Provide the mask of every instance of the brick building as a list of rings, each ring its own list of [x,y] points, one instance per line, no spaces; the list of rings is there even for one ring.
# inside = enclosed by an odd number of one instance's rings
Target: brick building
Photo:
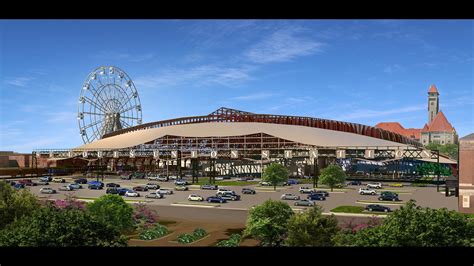
[[[459,153],[459,211],[465,213],[474,213],[474,133],[473,133],[464,137],[459,140],[459,144],[460,148]]]
[[[15,153],[11,151],[0,151],[0,168],[20,167],[23,168],[27,167],[31,167],[32,160],[32,156],[31,154],[27,154]]]
[[[378,123],[375,127],[383,129],[400,134],[420,142],[424,145],[428,145],[429,143],[448,144],[456,144],[458,141],[458,137],[454,128],[448,120],[443,112],[439,108],[439,92],[435,85],[431,85],[428,91],[428,119],[423,128],[404,128],[399,122],[384,122]]]

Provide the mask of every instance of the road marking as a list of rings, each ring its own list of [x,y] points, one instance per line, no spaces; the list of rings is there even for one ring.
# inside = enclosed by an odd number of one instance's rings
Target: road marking
[[[206,208],[215,208],[219,206],[219,205],[212,206],[208,205],[203,205],[189,204],[173,203],[170,205],[175,206],[189,207]]]

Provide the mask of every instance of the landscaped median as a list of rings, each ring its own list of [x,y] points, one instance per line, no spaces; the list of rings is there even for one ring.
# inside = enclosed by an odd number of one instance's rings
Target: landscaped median
[[[385,201],[367,200],[357,200],[356,203],[363,204],[373,204],[390,205],[394,205],[396,206],[403,205],[406,203],[402,201]]]
[[[202,228],[196,228],[192,233],[188,233],[180,234],[176,240],[178,243],[185,244],[189,244],[194,243],[205,238],[206,237],[210,235]]]
[[[331,210],[332,213],[342,213],[355,214],[374,215],[387,215],[387,213],[381,212],[370,212],[366,211],[364,207],[360,206],[339,206]]]

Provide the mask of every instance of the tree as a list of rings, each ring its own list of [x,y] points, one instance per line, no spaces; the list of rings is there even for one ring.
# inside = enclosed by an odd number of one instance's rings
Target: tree
[[[334,187],[338,184],[342,184],[344,183],[346,179],[346,175],[345,173],[340,166],[336,165],[332,164],[334,165],[330,165],[325,168],[321,170],[320,181],[323,184],[327,185],[331,188],[331,192],[332,192]]]
[[[315,206],[305,212],[292,216],[288,223],[288,236],[285,243],[290,246],[304,247],[307,246],[313,247],[322,246],[333,246],[332,238],[338,233],[339,229],[337,220],[333,215],[329,216],[322,216],[322,208],[319,206]]]
[[[294,214],[291,208],[287,203],[278,201],[267,200],[262,204],[255,207],[249,211],[249,215],[247,221],[246,228],[244,232],[244,236],[251,236],[256,239],[259,240],[262,246],[280,246],[286,235],[288,221],[293,214]]]
[[[474,246],[474,223],[468,219],[465,215],[445,208],[439,209],[423,208],[415,204],[415,201],[411,200],[404,206],[385,219],[381,225],[363,229],[351,234],[347,232],[345,236],[339,235],[335,240],[339,246],[401,247],[437,247],[460,246]]]
[[[0,229],[2,229],[8,224],[26,215],[30,215],[34,209],[39,208],[40,204],[36,197],[27,190],[17,190],[13,189],[11,185],[3,181],[0,181]]]
[[[457,160],[458,158],[458,145],[454,144],[444,144],[444,145],[432,142],[425,146],[427,149],[432,150],[439,150],[440,153],[445,154],[452,158],[452,159]]]
[[[102,222],[97,220],[84,210],[79,208],[73,207],[59,208],[54,206],[54,204],[49,204],[34,210],[30,216],[24,216],[8,225],[2,230],[0,230],[0,246],[19,247],[64,247],[97,246],[104,247],[111,246],[126,246],[126,238],[122,236],[118,230]]]
[[[133,214],[133,209],[130,205],[125,202],[123,198],[117,195],[109,194],[102,196],[93,202],[92,202],[87,205],[87,209],[91,215],[98,220],[115,228],[120,231],[126,231],[132,229],[134,225]]]
[[[269,182],[270,183],[274,186],[274,190],[276,190],[276,185],[280,183],[284,182],[288,180],[288,172],[286,168],[282,165],[277,163],[273,163],[266,167],[264,172],[263,175],[263,181]]]

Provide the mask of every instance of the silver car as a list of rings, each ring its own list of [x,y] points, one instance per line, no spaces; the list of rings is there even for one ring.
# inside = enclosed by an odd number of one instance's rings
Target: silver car
[[[281,194],[281,199],[284,200],[300,200],[300,196],[289,193],[287,193],[282,195]]]
[[[159,194],[164,194],[168,195],[173,194],[173,191],[174,190],[161,188],[157,190],[156,193]]]
[[[56,193],[56,190],[53,189],[48,187],[44,187],[40,189],[40,193],[45,194],[52,194]]]
[[[297,206],[313,206],[316,204],[313,201],[309,200],[299,200],[295,202],[294,205]]]

